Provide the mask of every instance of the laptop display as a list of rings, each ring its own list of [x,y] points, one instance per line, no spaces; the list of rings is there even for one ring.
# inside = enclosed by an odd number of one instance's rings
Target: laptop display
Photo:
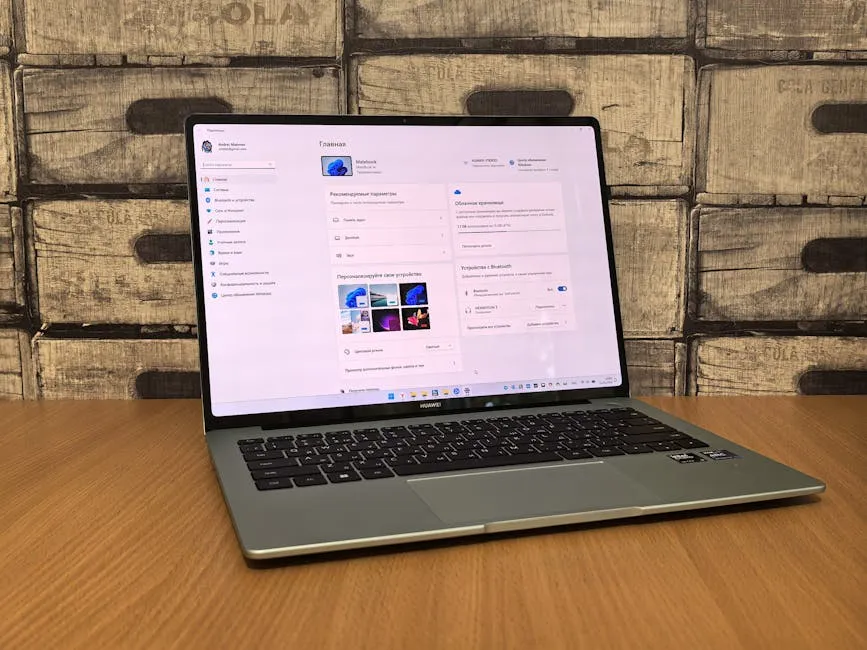
[[[480,399],[503,404],[516,397],[623,385],[622,367],[595,133],[592,126],[395,124],[361,123],[222,123],[216,121],[192,126],[190,170],[198,280],[206,332],[206,389],[214,417],[416,403],[418,408],[437,408],[453,400]]]

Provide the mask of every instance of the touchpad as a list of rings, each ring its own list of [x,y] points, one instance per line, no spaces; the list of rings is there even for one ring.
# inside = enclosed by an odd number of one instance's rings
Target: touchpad
[[[480,523],[626,507],[648,505],[658,501],[649,490],[614,467],[598,460],[597,462],[554,466],[513,468],[453,476],[435,476],[410,480],[411,487],[443,521],[452,524]]]

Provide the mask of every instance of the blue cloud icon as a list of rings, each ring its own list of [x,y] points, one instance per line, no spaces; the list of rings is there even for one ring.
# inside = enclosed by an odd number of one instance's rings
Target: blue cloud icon
[[[460,195],[462,194],[461,190],[457,189],[454,192],[455,195]]]

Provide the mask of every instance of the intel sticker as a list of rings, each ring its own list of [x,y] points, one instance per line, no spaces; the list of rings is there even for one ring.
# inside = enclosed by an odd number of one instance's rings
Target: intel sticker
[[[722,460],[737,459],[741,457],[727,450],[713,450],[711,451],[707,451],[701,452],[703,455],[713,460]]]
[[[698,455],[694,453],[675,453],[673,454],[669,454],[670,458],[680,463],[694,463],[705,462],[705,459]]]

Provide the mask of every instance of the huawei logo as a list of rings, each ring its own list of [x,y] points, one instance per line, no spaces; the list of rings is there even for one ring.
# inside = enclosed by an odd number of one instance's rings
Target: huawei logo
[[[419,407],[423,409],[432,408],[438,408],[442,406],[442,402],[438,401],[436,402],[431,402],[421,403],[420,402]]]

